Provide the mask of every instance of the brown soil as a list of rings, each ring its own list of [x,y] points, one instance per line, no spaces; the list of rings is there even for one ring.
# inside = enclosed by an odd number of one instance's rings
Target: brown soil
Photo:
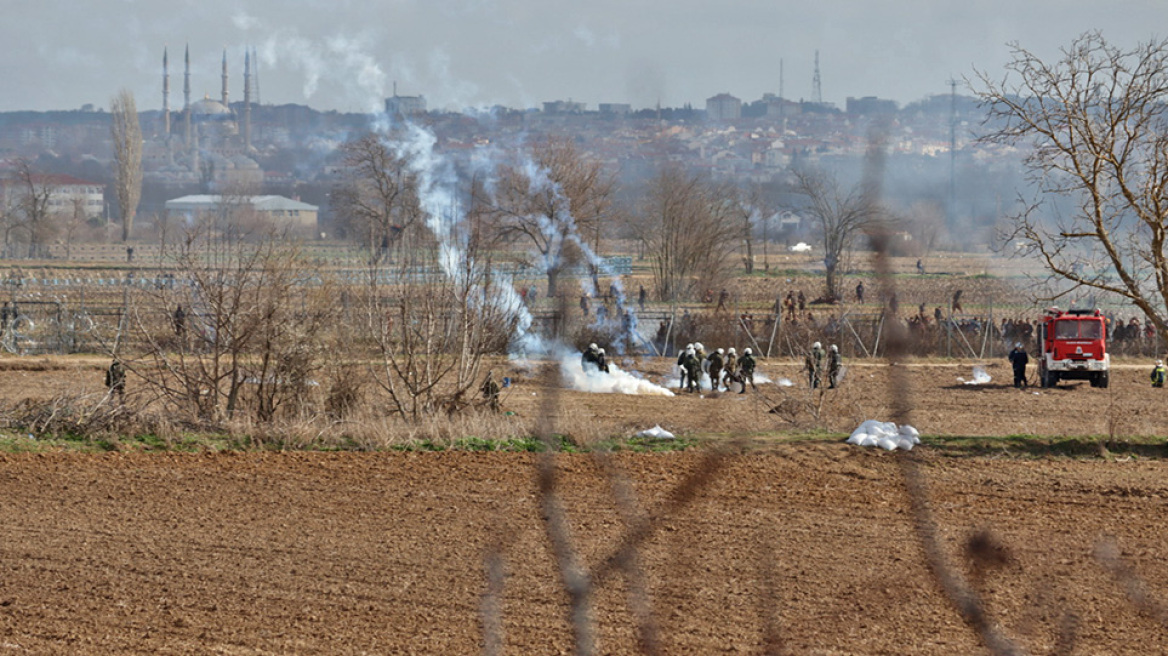
[[[481,652],[485,556],[500,544],[506,572],[502,604],[505,653],[570,653],[567,605],[539,510],[533,454],[443,453],[126,454],[5,454],[0,463],[0,654],[460,654]],[[664,512],[674,488],[702,465],[705,452],[615,456],[609,463],[629,479],[643,511],[663,517],[637,555],[662,653],[762,652],[769,639],[780,654],[984,654],[979,639],[942,595],[922,556],[899,463],[907,455],[852,447],[835,440],[772,444],[727,458],[708,486],[677,513]],[[1153,610],[1142,613],[1124,596],[1124,588],[1092,554],[1103,541],[1112,539],[1154,600],[1168,597],[1168,529],[1159,526],[1168,504],[1168,464],[1129,457],[1119,461],[961,457],[945,446],[915,449],[928,485],[930,503],[947,556],[986,599],[992,619],[1031,653],[1151,653],[1168,652],[1168,636]],[[848,432],[862,419],[888,417],[890,366],[853,362],[842,388],[825,395],[819,422],[795,363],[766,362],[761,372],[797,381],[792,389],[764,384],[761,394],[664,397],[604,395],[541,388],[519,371],[504,406],[528,420],[548,394],[558,394],[556,430],[593,437],[631,432],[658,423],[679,433],[712,436],[816,427]],[[1157,412],[1165,392],[1148,387],[1146,365],[1117,366],[1108,391],[1077,383],[1055,390],[1014,390],[1006,366],[992,366],[993,383],[975,388],[956,381],[971,376],[970,364],[924,363],[905,366],[917,427],[931,435],[1083,434],[1168,435],[1168,422]],[[559,456],[563,495],[580,555],[590,567],[612,554],[626,524],[602,465],[591,455]],[[93,358],[10,368],[0,378],[0,399],[100,391],[102,361]],[[628,576],[605,579],[593,599],[601,653],[640,653]],[[982,548],[979,569],[964,556],[966,542],[982,529],[1002,549]],[[637,363],[653,379],[668,373],[665,360]]]
[[[506,564],[502,609],[505,653],[569,653],[571,642],[566,603],[537,506],[534,457],[524,453],[294,454],[151,455],[8,454],[0,459],[0,652],[47,654],[467,654],[481,651],[484,556],[500,543]],[[731,457],[691,505],[663,518],[638,555],[663,653],[762,652],[768,635],[784,654],[982,654],[979,640],[941,595],[921,556],[898,463],[905,454],[863,450],[836,443],[802,443]],[[1168,493],[1163,462],[1028,461],[952,458],[918,448],[941,540],[961,573],[971,573],[961,545],[983,528],[1002,549],[982,549],[984,566],[972,577],[995,621],[1032,653],[1051,653],[1072,617],[1076,653],[1164,653],[1168,635],[1157,621],[1137,611],[1092,553],[1102,539],[1112,539],[1154,597],[1168,591],[1168,530],[1160,526]],[[558,458],[574,539],[589,566],[611,554],[625,523],[611,501],[611,486],[591,455]],[[647,510],[661,509],[671,489],[701,464],[702,453],[616,456],[610,463],[626,474]],[[637,653],[636,626],[624,575],[607,578],[594,598],[601,653]]]

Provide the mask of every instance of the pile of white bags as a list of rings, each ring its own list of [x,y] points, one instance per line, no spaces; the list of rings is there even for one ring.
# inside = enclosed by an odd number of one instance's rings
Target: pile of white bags
[[[874,420],[869,420],[862,423],[845,442],[860,446],[877,446],[889,451],[897,449],[910,450],[916,445],[920,443],[919,432],[913,427],[907,424],[899,427],[895,424],[890,422],[881,422]]]

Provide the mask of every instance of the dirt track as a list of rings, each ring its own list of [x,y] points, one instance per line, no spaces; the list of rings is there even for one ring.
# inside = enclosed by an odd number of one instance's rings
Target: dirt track
[[[484,555],[496,540],[505,544],[504,634],[507,653],[564,653],[571,647],[565,605],[535,502],[533,456],[495,453],[130,455],[26,454],[0,456],[0,654],[299,654],[478,653],[482,640],[479,606],[485,586]],[[640,555],[665,653],[760,652],[768,621],[786,654],[868,653],[923,654],[979,653],[978,640],[937,592],[915,539],[895,453],[862,450],[837,443],[802,443],[732,458],[692,505],[664,521]],[[984,575],[980,587],[1003,626],[1033,652],[1050,653],[1068,612],[1079,618],[1076,653],[1165,653],[1168,631],[1127,604],[1119,587],[1091,556],[1102,536],[1113,536],[1154,595],[1168,596],[1168,531],[1163,525],[1168,486],[1163,462],[1014,461],[948,457],[921,449],[938,525],[952,557],[973,529],[988,526],[1009,551],[1009,563]],[[573,532],[589,564],[610,553],[623,524],[606,480],[588,454],[560,458]],[[629,475],[644,506],[657,509],[670,489],[697,466],[701,453],[620,456],[615,463]],[[634,621],[622,576],[600,589],[595,610],[603,653],[635,653]]]

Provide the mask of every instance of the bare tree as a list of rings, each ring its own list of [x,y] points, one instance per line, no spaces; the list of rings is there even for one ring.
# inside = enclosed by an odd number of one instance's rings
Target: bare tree
[[[516,328],[519,300],[505,281],[501,283],[493,279],[489,260],[479,259],[476,245],[472,242],[459,263],[459,271],[421,275],[411,260],[403,260],[390,267],[375,267],[371,270],[368,309],[369,326],[380,360],[373,370],[373,379],[388,396],[392,413],[412,422],[439,412],[455,413],[474,405],[484,356],[505,351]],[[432,264],[437,264],[439,246],[433,243],[422,256]]]
[[[602,222],[610,212],[615,185],[613,176],[598,162],[590,160],[577,151],[573,142],[566,139],[549,139],[534,145],[531,159],[501,167],[496,195],[487,214],[501,238],[525,242],[534,248],[541,260],[534,265],[546,272],[549,297],[556,296],[559,274],[580,257],[581,236],[598,232]]]
[[[765,211],[760,190],[756,188],[738,190],[739,196],[736,209],[737,218],[741,221],[741,235],[744,251],[743,260],[745,273],[749,275],[754,272],[754,235],[757,224],[762,221]]]
[[[405,160],[391,149],[382,135],[369,134],[343,146],[347,171],[345,181],[333,191],[333,204],[338,220],[338,226],[348,235],[363,243],[372,250],[375,260],[385,255],[390,247],[398,245],[403,234],[409,233],[418,225],[421,214],[418,204],[416,177],[408,171]]]
[[[816,168],[801,166],[792,168],[791,173],[794,178],[796,190],[807,201],[800,210],[810,218],[815,230],[822,241],[824,250],[825,280],[824,299],[831,300],[841,298],[838,275],[840,267],[852,250],[856,236],[872,226],[880,218],[877,210],[859,185],[845,190],[831,172]]]
[[[312,373],[324,365],[327,329],[335,326],[335,291],[287,236],[273,233],[244,239],[235,233],[215,230],[213,219],[193,226],[182,242],[175,246],[172,265],[180,285],[134,288],[129,300],[127,338],[143,351],[125,360],[153,394],[179,417],[214,423],[237,416],[244,408],[259,422],[272,422],[278,410],[307,395]],[[108,348],[118,354],[117,343]],[[182,319],[175,315],[181,305]]]
[[[72,245],[76,239],[78,232],[87,224],[88,218],[85,212],[85,200],[81,197],[75,197],[70,199],[69,210],[67,214],[62,215],[62,231],[64,235],[65,247],[65,256],[66,260],[71,260]]]
[[[20,158],[16,165],[17,200],[16,205],[21,218],[18,224],[27,237],[29,258],[42,254],[44,247],[51,239],[56,229],[50,209],[51,205],[52,187],[46,183],[28,160]]]
[[[1070,283],[1069,288],[1052,292],[1052,298],[1083,288],[1113,293],[1138,306],[1156,326],[1162,339],[1168,340],[1168,259],[1164,250],[1168,235],[1168,50],[1168,40],[1150,41],[1126,50],[1108,43],[1099,32],[1090,32],[1075,39],[1057,61],[1045,62],[1016,44],[1005,76],[1000,81],[980,72],[980,97],[989,107],[988,131],[982,138],[985,143],[1030,146],[1025,165],[1040,195],[1013,216],[1013,231],[1007,236],[1016,241],[1023,255],[1040,259],[1053,282]]]
[[[733,265],[733,253],[741,236],[741,207],[734,189],[712,183],[699,174],[689,174],[673,166],[664,168],[650,184],[634,230],[650,256],[657,294],[662,300],[673,301],[694,295],[702,289],[718,287]]]
[[[114,187],[119,206],[122,226],[122,241],[129,241],[141,194],[142,184],[142,152],[143,142],[134,95],[128,90],[122,89],[111,101],[111,135],[114,147],[115,182]]]

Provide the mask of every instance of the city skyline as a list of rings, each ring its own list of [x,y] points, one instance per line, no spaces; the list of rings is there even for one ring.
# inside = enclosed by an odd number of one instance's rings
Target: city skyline
[[[881,8],[860,0],[842,0],[813,8],[782,3],[762,5],[745,0],[717,4],[682,0],[663,12],[658,3],[601,1],[584,6],[526,0],[394,1],[370,10],[368,3],[307,1],[294,3],[205,1],[166,6],[132,0],[100,0],[80,6],[54,0],[12,8],[0,32],[6,55],[0,59],[0,111],[75,109],[87,103],[104,108],[120,87],[132,90],[142,111],[161,108],[159,85],[163,47],[170,47],[172,77],[182,48],[191,43],[193,98],[219,97],[221,55],[228,50],[232,99],[241,99],[244,49],[256,49],[263,102],[306,104],[324,110],[372,112],[394,93],[426,96],[429,108],[458,110],[478,106],[538,107],[544,101],[576,99],[594,109],[598,103],[629,103],[634,107],[702,105],[706,98],[725,92],[749,102],[771,92],[793,100],[814,100],[814,59],[818,51],[823,100],[842,107],[847,97],[878,96],[904,104],[949,91],[948,79],[972,76],[974,68],[1002,76],[1012,40],[1046,58],[1086,30],[1100,29],[1111,42],[1126,48],[1158,36],[1147,28],[1168,18],[1168,7],[1150,0],[1127,0],[1104,7],[1097,2],[1040,0],[1021,6],[1000,0],[975,0],[958,8],[919,1]]]

